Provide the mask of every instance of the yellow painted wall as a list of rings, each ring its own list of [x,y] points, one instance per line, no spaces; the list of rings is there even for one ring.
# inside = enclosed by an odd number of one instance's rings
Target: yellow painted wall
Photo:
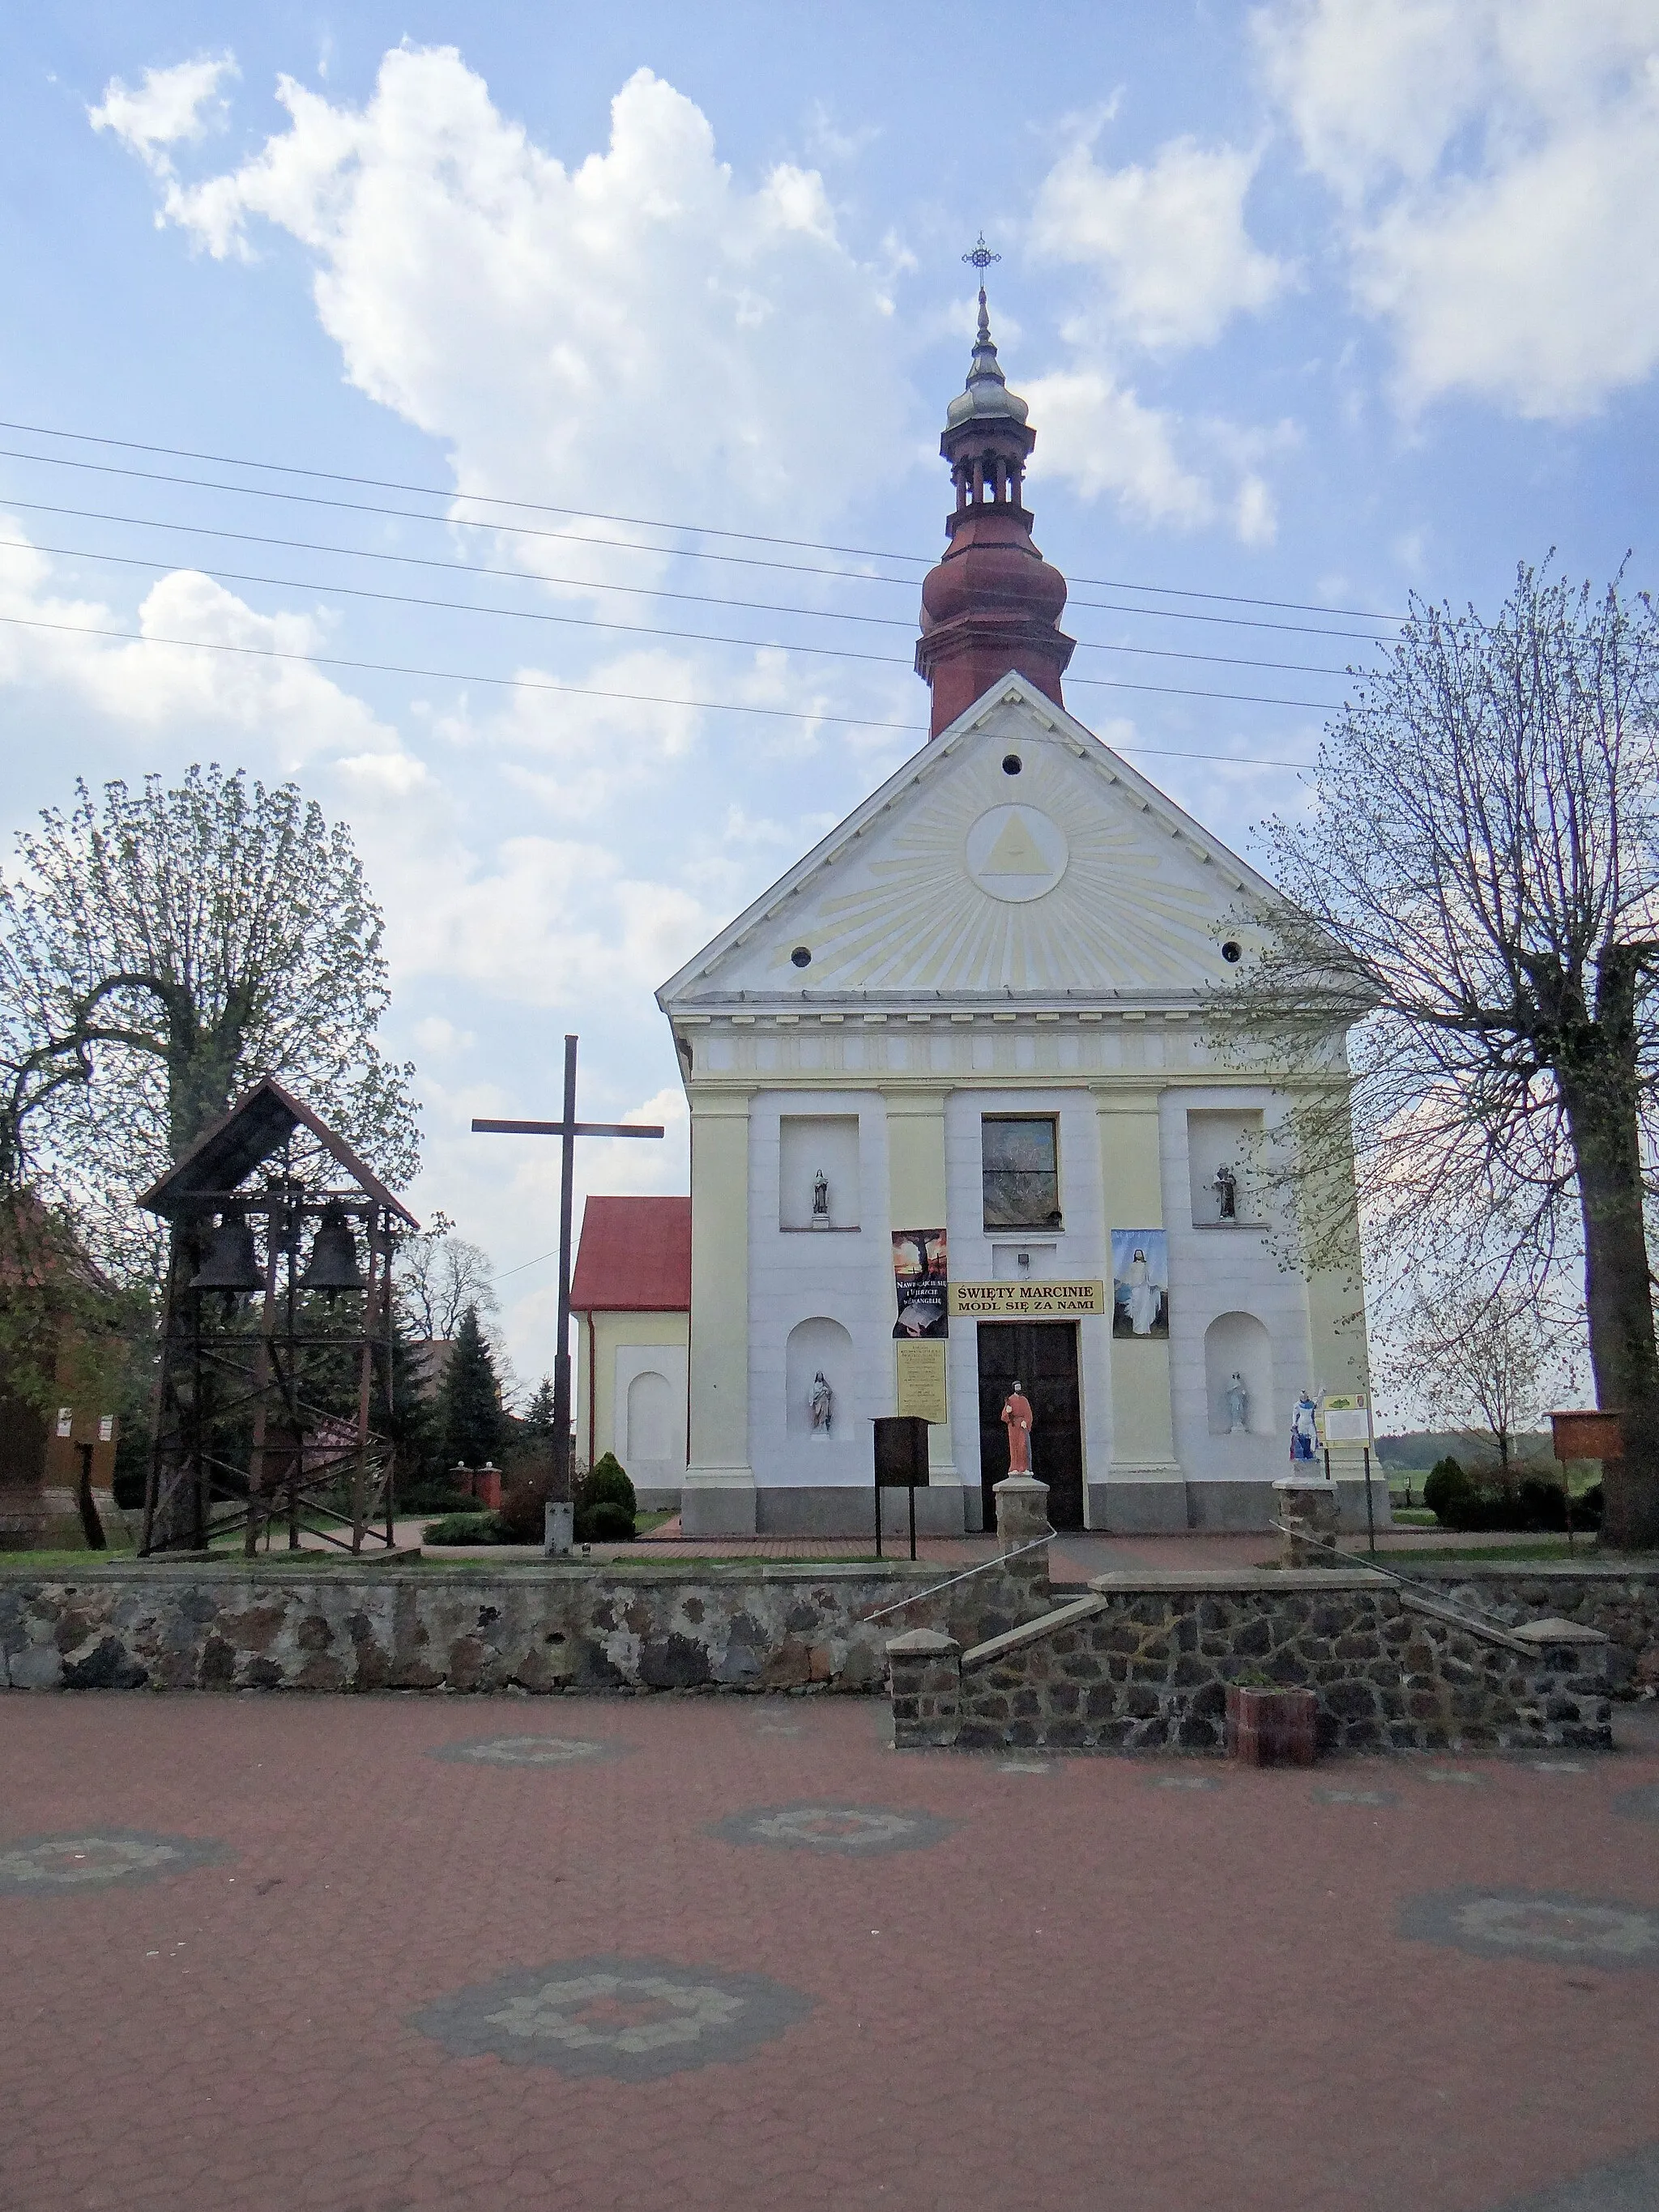
[[[1105,1215],[1107,1230],[1164,1227],[1158,1093],[1151,1091],[1115,1094],[1096,1091],[1101,1147]],[[1175,1464],[1168,1340],[1133,1340],[1113,1336],[1110,1345],[1113,1472],[1174,1471]]]
[[[693,1097],[691,1138],[692,1267],[690,1331],[690,1474],[723,1472],[738,1480],[752,1482],[748,1443],[748,1252],[749,1094],[723,1091]]]
[[[908,1087],[884,1092],[889,1162],[889,1231],[942,1227],[946,1225],[945,1091]],[[929,1468],[933,1476],[954,1478],[956,1458],[949,1420],[929,1428]],[[945,1346],[938,1346],[943,1368]]]
[[[586,1460],[596,1457],[616,1449],[615,1390],[615,1354],[620,1347],[636,1346],[688,1346],[690,1316],[684,1312],[629,1312],[598,1313],[591,1317],[578,1315],[575,1361],[575,1448],[578,1457]],[[591,1429],[588,1403],[590,1373],[592,1380],[593,1416]]]

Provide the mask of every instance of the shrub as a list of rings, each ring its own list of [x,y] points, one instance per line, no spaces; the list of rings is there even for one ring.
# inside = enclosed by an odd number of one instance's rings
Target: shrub
[[[124,1512],[140,1512],[143,1510],[147,1483],[147,1469],[142,1466],[118,1466],[111,1486],[114,1504]]]
[[[509,1455],[500,1514],[502,1540],[513,1543],[540,1543],[544,1535],[545,1504],[553,1493],[554,1473],[550,1450],[519,1449]]]
[[[1449,1455],[1436,1463],[1424,1484],[1423,1498],[1425,1505],[1434,1512],[1443,1525],[1451,1527],[1460,1525],[1451,1518],[1455,1500],[1473,1492],[1473,1486],[1460,1462]]]
[[[574,1535],[577,1541],[586,1543],[633,1540],[636,1534],[634,1514],[614,1499],[604,1498],[579,1508],[575,1516]]]
[[[435,1547],[490,1544],[502,1540],[499,1516],[493,1511],[454,1512],[423,1526],[422,1542]]]
[[[578,1482],[576,1501],[578,1507],[596,1507],[604,1502],[620,1505],[631,1522],[637,1512],[637,1498],[630,1480],[613,1453],[607,1451]]]
[[[1605,1503],[1603,1486],[1599,1480],[1572,1502],[1573,1526],[1575,1529],[1600,1529],[1603,1520]]]

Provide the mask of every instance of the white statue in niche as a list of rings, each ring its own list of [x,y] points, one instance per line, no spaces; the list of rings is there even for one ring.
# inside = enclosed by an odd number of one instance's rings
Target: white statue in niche
[[[1236,1173],[1231,1166],[1224,1163],[1218,1170],[1212,1186],[1218,1196],[1218,1220],[1231,1222],[1237,1219],[1237,1183]]]
[[[809,1400],[812,1438],[817,1441],[829,1441],[831,1431],[834,1393],[823,1371],[819,1370],[815,1376]]]
[[[1224,1395],[1230,1434],[1248,1431],[1249,1395],[1241,1373],[1234,1370]]]
[[[830,1225],[829,1183],[825,1171],[821,1168],[815,1171],[812,1185],[811,1225],[814,1229],[828,1229]]]

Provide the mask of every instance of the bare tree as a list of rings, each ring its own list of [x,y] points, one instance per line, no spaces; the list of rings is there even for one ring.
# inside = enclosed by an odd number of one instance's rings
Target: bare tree
[[[119,781],[106,785],[99,805],[82,783],[71,812],[45,811],[39,831],[18,837],[19,873],[0,890],[0,1175],[20,1185],[44,1165],[104,1223],[103,1249],[117,1255],[131,1226],[131,1194],[163,1170],[258,1076],[274,1074],[308,1097],[395,1186],[409,1181],[417,1163],[417,1133],[406,1067],[386,1061],[374,1040],[389,997],[380,919],[344,824],[332,824],[291,785],[271,790],[216,767],[192,767],[176,789],[151,776],[136,794]]]
[[[1552,1397],[1574,1382],[1573,1362],[1563,1353],[1572,1336],[1556,1317],[1540,1314],[1537,1300],[1522,1290],[1509,1288],[1492,1292],[1462,1279],[1428,1279],[1419,1284],[1408,1310],[1384,1336],[1378,1364],[1382,1379],[1400,1395],[1410,1395],[1425,1417],[1426,1427],[1459,1431],[1471,1445],[1496,1455],[1498,1480],[1511,1493],[1518,1479],[1516,1449],[1518,1439],[1536,1427]]]
[[[480,1247],[456,1235],[453,1222],[441,1212],[434,1213],[424,1233],[406,1237],[399,1248],[397,1275],[398,1296],[407,1332],[413,1336],[440,1341],[453,1341],[469,1308],[477,1316],[485,1340],[494,1346],[491,1324],[500,1308],[489,1255]]]
[[[1626,1546],[1659,1544],[1659,1375],[1644,1213],[1659,1063],[1653,1000],[1659,969],[1659,619],[1647,594],[1593,593],[1525,567],[1494,621],[1414,600],[1398,646],[1328,730],[1306,814],[1266,825],[1272,868],[1289,902],[1252,915],[1238,931],[1251,945],[1237,984],[1215,994],[1212,1025],[1243,1054],[1307,1072],[1276,1170],[1291,1188],[1305,1255],[1340,1246],[1356,1169],[1370,1261],[1384,1284],[1431,1264],[1460,1268],[1492,1293],[1539,1295],[1566,1268],[1582,1267],[1590,1359],[1600,1405],[1624,1414],[1625,1457],[1606,1468],[1607,1541]]]

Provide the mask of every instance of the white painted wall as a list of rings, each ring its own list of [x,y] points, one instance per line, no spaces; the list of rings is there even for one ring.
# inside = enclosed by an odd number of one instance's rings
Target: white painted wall
[[[890,1237],[886,1219],[887,1159],[884,1105],[878,1092],[849,1090],[832,1092],[759,1091],[751,1100],[750,1121],[749,1419],[750,1462],[759,1486],[868,1486],[872,1469],[872,1418],[892,1411],[892,1329],[894,1313]],[[857,1130],[856,1171],[862,1218],[857,1230],[817,1232],[780,1226],[780,1193],[784,1170],[783,1117],[849,1121]],[[829,1443],[813,1440],[808,1422],[792,1423],[789,1338],[799,1323],[817,1319],[839,1324],[851,1349],[845,1384],[830,1376],[836,1395],[834,1431]]]
[[[1307,1297],[1301,1274],[1279,1266],[1264,1228],[1248,1224],[1194,1227],[1192,1222],[1194,1184],[1213,1175],[1210,1139],[1217,1123],[1199,1116],[1222,1114],[1239,1127],[1247,1115],[1268,1116],[1276,1109],[1271,1094],[1257,1085],[1165,1091],[1160,1105],[1160,1142],[1171,1279],[1170,1371],[1175,1446],[1184,1473],[1190,1480],[1270,1480],[1285,1472],[1290,1407],[1304,1381],[1311,1381]],[[1267,1400],[1260,1413],[1252,1402],[1249,1435],[1215,1434],[1206,1334],[1220,1316],[1251,1315],[1263,1325],[1270,1351],[1270,1376],[1262,1381]],[[1206,1150],[1196,1159],[1188,1147],[1189,1115]]]

